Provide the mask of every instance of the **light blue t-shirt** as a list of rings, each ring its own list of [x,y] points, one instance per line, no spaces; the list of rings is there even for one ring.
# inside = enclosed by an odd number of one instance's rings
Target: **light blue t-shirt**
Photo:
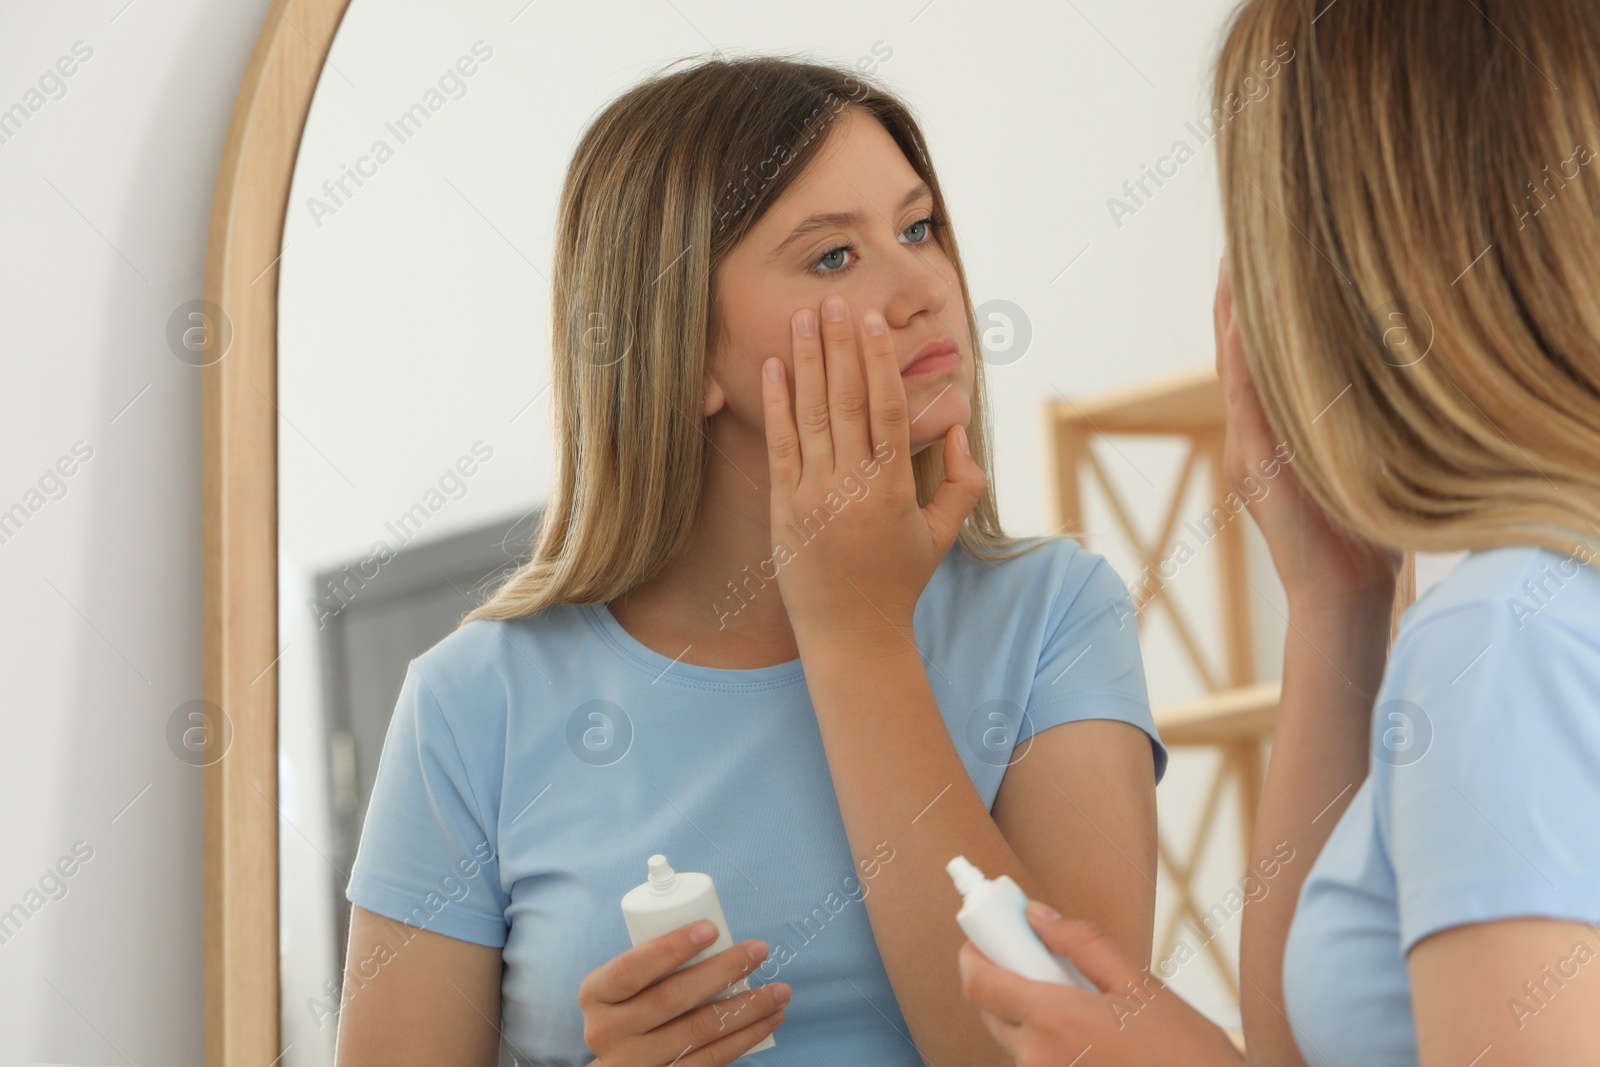
[[[1600,576],[1595,565],[1531,546],[1472,551],[1405,613],[1375,702],[1368,773],[1307,875],[1288,937],[1283,975],[1287,1014],[1308,1067],[1413,1067],[1419,1061],[1405,954],[1421,939],[1446,927],[1522,916],[1600,922]],[[1542,1001],[1523,996],[1523,1015],[1509,1002],[1505,1010],[1526,1021]]]
[[[503,948],[503,1033],[519,1061],[549,1067],[588,1064],[576,991],[587,973],[631,947],[619,906],[624,893],[645,880],[647,857],[661,851],[676,869],[712,875],[734,940],[763,939],[771,951],[751,985],[781,978],[794,992],[774,1048],[753,1057],[775,1067],[920,1065],[873,939],[864,901],[898,843],[887,839],[853,860],[800,660],[740,671],[689,664],[650,649],[630,635],[603,605],[565,605],[514,621],[472,620],[410,663],[386,738],[346,897],[369,910],[466,941]],[[991,808],[1007,765],[1025,756],[1027,737],[1051,726],[1086,719],[1124,720],[1148,733],[1158,781],[1168,761],[1149,710],[1135,618],[1126,589],[1106,560],[1067,539],[1054,538],[1012,560],[983,564],[955,545],[941,562],[914,609],[914,633],[942,718],[979,795]],[[745,595],[779,597],[770,581]]]

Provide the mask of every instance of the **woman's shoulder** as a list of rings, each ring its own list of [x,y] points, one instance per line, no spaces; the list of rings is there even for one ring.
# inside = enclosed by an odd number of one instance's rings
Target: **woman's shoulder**
[[[1499,763],[1537,765],[1554,746],[1600,754],[1600,718],[1592,714],[1594,693],[1600,690],[1600,575],[1595,566],[1534,545],[1472,551],[1402,614],[1400,631],[1392,647],[1373,718],[1373,752],[1384,763],[1407,764],[1432,748],[1445,754],[1428,758],[1432,769],[1442,774],[1479,765],[1483,753],[1494,752]]]
[[[1394,653],[1435,646],[1454,637],[1481,637],[1487,642],[1517,634],[1563,630],[1600,639],[1600,559],[1582,553],[1566,555],[1542,546],[1514,545],[1469,551],[1437,582],[1402,613]]]
[[[1594,714],[1594,694],[1600,691],[1600,574],[1556,552],[1527,545],[1471,552],[1405,613],[1374,708],[1369,739],[1373,811],[1401,893],[1401,952],[1439,928],[1514,916],[1600,918],[1600,853],[1571,846],[1589,832],[1600,796],[1600,717]]]
[[[1109,610],[1116,619],[1131,620],[1133,611],[1129,589],[1106,558],[1066,536],[1039,535],[1013,539],[1004,549],[1015,554],[1006,559],[988,560],[964,552],[959,545],[951,550],[955,559],[943,577],[950,597],[967,606],[977,603],[994,603],[1012,612],[1034,606],[1057,624],[1064,617]]]
[[[1063,582],[1080,587],[1094,577],[1108,578],[1120,584],[1120,578],[1103,555],[1089,550],[1072,538],[1060,535],[1034,535],[1010,539],[1001,546],[1008,558],[987,559],[966,552],[957,544],[947,558],[955,561],[955,570],[975,581],[999,587],[1006,587],[1021,584],[1046,587],[1053,593],[1060,591]]]
[[[482,708],[496,697],[501,704],[525,682],[539,681],[550,673],[545,666],[555,660],[570,660],[587,627],[581,613],[583,605],[559,604],[533,615],[506,619],[473,618],[463,623],[411,660],[411,667],[443,703],[463,703]]]

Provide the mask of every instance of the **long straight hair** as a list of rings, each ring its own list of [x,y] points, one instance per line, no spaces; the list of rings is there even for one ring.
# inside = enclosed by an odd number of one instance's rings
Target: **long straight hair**
[[[560,198],[552,278],[552,418],[558,460],[555,481],[527,559],[462,620],[517,618],[556,604],[608,602],[661,572],[683,548],[692,531],[711,451],[700,406],[707,346],[718,327],[713,284],[720,263],[812,160],[845,107],[882,124],[931,191],[936,215],[950,217],[920,129],[905,104],[858,72],[784,57],[705,60],[688,69],[658,73],[611,101],[584,132],[571,161]],[[990,442],[981,344],[953,228],[942,225],[933,234],[955,267],[975,368],[969,436],[972,458],[989,474]],[[963,525],[957,543],[976,559],[1004,559],[1038,546],[1005,535],[1000,525],[991,483]],[[944,479],[942,449],[927,447],[911,458],[919,504],[926,503]]]
[[[1233,288],[1244,353],[1270,425],[1294,450],[1293,468],[1316,502],[1352,533],[1392,548],[1441,552],[1533,543],[1589,561],[1600,543],[1600,170],[1594,163],[1600,128],[1600,6],[1564,0],[1246,0],[1235,12],[1214,74],[1213,108],[1234,114],[1216,144]],[[1262,64],[1277,54],[1284,67],[1265,96],[1257,92]]]

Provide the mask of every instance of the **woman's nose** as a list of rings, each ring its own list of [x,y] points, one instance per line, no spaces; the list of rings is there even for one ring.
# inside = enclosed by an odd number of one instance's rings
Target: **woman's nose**
[[[904,323],[921,310],[937,314],[942,310],[948,298],[950,282],[925,252],[909,248],[904,256],[895,257],[894,273],[880,306],[884,308],[885,317],[892,325]]]

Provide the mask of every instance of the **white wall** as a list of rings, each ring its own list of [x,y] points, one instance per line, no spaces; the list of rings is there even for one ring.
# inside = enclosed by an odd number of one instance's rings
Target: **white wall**
[[[0,547],[0,671],[5,731],[0,741],[0,908],[47,900],[0,949],[0,1064],[159,1064],[198,1067],[202,1059],[202,914],[201,771],[174,758],[166,734],[169,716],[201,693],[200,389],[196,370],[175,358],[166,341],[167,318],[181,303],[199,297],[213,182],[233,96],[266,6],[265,0],[101,0],[63,5],[0,0],[0,107],[40,105],[0,146],[0,293],[0,511],[20,502],[33,513]],[[27,896],[79,840],[93,857],[76,868],[61,899]],[[81,61],[51,99],[26,95],[79,40]],[[27,495],[78,440],[89,457],[58,487]]]
[[[200,402],[198,372],[174,356],[165,337],[172,311],[200,295],[206,230],[216,166],[234,93],[267,3],[257,0],[97,0],[79,6],[0,0],[0,110],[20,102],[34,113],[0,147],[0,200],[5,206],[0,363],[0,511],[22,503],[29,517],[0,547],[0,660],[6,681],[0,783],[5,819],[0,861],[0,910],[40,903],[21,930],[0,945],[0,1064],[156,1063],[196,1067],[202,1062],[202,880],[200,771],[176,757],[167,736],[173,714],[200,695]],[[1040,6],[885,3],[854,31],[863,52],[881,38],[897,50],[882,72],[890,81],[942,67],[966,89],[912,101],[923,110],[964,240],[977,301],[1003,295],[1056,323],[1013,374],[994,373],[996,410],[1017,412],[999,427],[999,490],[1007,523],[1021,532],[1048,528],[1037,402],[1050,381],[1078,396],[1209,361],[1209,305],[1219,243],[1212,160],[1204,151],[1135,216],[1113,225],[1105,201],[1168,149],[1203,112],[1201,92],[1224,2],[1084,0],[1048,14],[1045,42],[1019,40],[1013,18]],[[664,57],[709,49],[701,27],[732,48],[792,26],[798,48],[820,11],[812,4],[745,9],[731,22],[710,2],[644,6],[632,31],[656,34]],[[958,26],[969,55],[997,63],[1024,45],[1058,67],[1059,98],[1015,107],[953,59],[947,43]],[[548,255],[546,216],[485,174],[474,179],[535,260]],[[534,63],[563,26],[540,4],[505,32],[507,61]],[[1200,771],[1176,766],[1162,790],[1163,819],[1182,820]],[[31,86],[80,40],[77,68],[54,99],[28,97]],[[1160,671],[1173,646],[1159,631],[1151,635],[1152,695],[1182,696]],[[618,88],[633,77],[590,41],[596,84]],[[993,234],[1024,234],[1025,262],[983,252]],[[60,899],[31,896],[58,861],[73,872]],[[1052,167],[1016,167],[1043,139],[1055,147]],[[1158,473],[1162,457],[1130,448],[1124,462]],[[1207,876],[1220,887],[1236,881],[1225,865]],[[1129,576],[1128,555],[1096,543]],[[524,5],[506,0],[487,7],[506,16]],[[48,473],[58,461],[74,473],[56,483]],[[508,259],[505,284],[527,269]],[[548,147],[564,165],[568,143]]]

